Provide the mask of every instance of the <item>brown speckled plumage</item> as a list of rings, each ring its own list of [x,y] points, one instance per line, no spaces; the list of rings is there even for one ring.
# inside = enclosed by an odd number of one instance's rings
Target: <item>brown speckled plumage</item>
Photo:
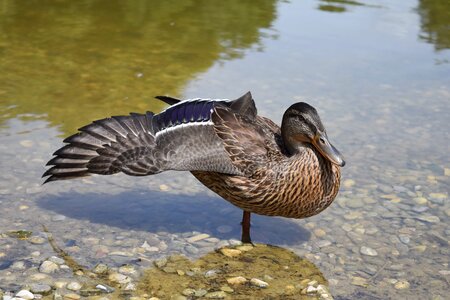
[[[318,214],[331,204],[338,192],[340,181],[340,167],[345,165],[341,155],[328,140],[327,134],[315,109],[306,103],[295,103],[284,113],[281,127],[267,118],[258,116],[252,95],[248,93],[234,101],[224,100],[196,99],[183,101],[165,96],[156,97],[172,106],[158,114],[148,113],[113,117],[95,121],[91,124],[80,128],[80,132],[63,140],[67,144],[54,153],[55,157],[47,163],[52,166],[43,176],[48,176],[46,182],[98,174],[106,175],[122,172],[128,175],[139,176],[151,175],[168,170],[189,171],[206,186],[228,201],[244,210],[242,241],[249,242],[250,213],[293,218],[303,218]]]

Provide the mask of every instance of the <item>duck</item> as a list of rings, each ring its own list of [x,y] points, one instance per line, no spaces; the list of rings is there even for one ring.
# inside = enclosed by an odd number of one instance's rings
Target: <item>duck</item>
[[[345,164],[343,156],[330,142],[325,128],[315,108],[304,102],[294,103],[284,112],[280,126],[268,118],[258,115],[252,94],[248,92],[235,100],[198,98],[183,100],[167,96],[155,97],[170,106],[156,114],[150,111],[100,119],[80,128],[79,132],[64,139],[65,145],[56,151],[47,164],[48,168],[42,177],[47,177],[44,183],[88,176],[93,174],[108,175],[122,173],[132,176],[148,176],[171,170],[189,172],[205,186],[243,211],[241,226],[241,242],[252,243],[250,233],[251,213],[268,216],[277,216],[299,219],[316,215],[328,207],[338,195],[342,168]]]

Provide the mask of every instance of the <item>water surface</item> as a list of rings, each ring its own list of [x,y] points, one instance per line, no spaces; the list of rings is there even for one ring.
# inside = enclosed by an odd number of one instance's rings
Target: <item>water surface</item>
[[[137,266],[136,259],[141,254],[150,260],[175,253],[182,253],[192,258],[206,254],[219,244],[239,237],[240,211],[208,191],[187,174],[174,172],[143,178],[133,178],[122,175],[90,178],[41,186],[45,163],[61,144],[61,139],[93,120],[127,112],[161,111],[165,105],[152,97],[161,93],[180,97],[235,98],[251,89],[261,114],[279,122],[286,107],[297,101],[306,101],[318,109],[332,141],[346,157],[341,192],[333,205],[321,214],[306,220],[254,217],[253,240],[285,247],[310,260],[324,273],[336,298],[411,299],[445,299],[449,287],[449,228],[450,118],[450,4],[434,0],[392,2],[388,1],[259,1],[257,6],[251,1],[133,1],[31,1],[21,2],[0,0],[0,168],[0,232],[23,229],[42,235],[42,224],[46,225],[60,246],[64,247],[83,265],[92,266],[102,261],[116,267],[128,262]],[[0,240],[0,289],[12,289],[37,272],[36,266],[53,253],[50,245],[34,244],[4,236]],[[187,239],[202,233],[208,233],[211,239],[192,243]],[[154,248],[144,253],[136,252],[146,240]],[[24,261],[24,268],[13,267],[16,261]],[[376,252],[368,256],[367,247]]]

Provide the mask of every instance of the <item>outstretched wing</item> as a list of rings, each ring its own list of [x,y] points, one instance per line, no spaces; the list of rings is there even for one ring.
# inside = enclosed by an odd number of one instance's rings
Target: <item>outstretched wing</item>
[[[251,94],[247,94],[235,101],[194,99],[179,102],[157,115],[150,112],[143,114],[132,114],[128,116],[118,116],[95,121],[91,124],[80,128],[80,132],[64,140],[66,145],[54,153],[55,157],[46,164],[52,166],[43,176],[49,176],[46,182],[98,174],[106,175],[121,172],[135,176],[151,175],[167,170],[208,171],[232,174],[242,174],[232,162],[224,148],[222,141],[216,134],[211,119],[211,113],[214,107],[226,107],[237,112],[241,111],[251,116],[256,115],[256,109]],[[167,98],[166,102],[175,102],[179,99]]]

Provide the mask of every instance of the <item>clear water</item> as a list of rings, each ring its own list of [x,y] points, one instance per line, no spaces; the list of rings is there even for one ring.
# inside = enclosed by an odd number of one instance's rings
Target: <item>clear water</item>
[[[165,106],[152,97],[161,94],[183,97],[236,98],[250,89],[257,103],[259,113],[279,122],[285,109],[295,101],[307,101],[318,109],[332,141],[346,157],[347,165],[343,170],[343,187],[335,203],[320,215],[304,220],[255,217],[253,229],[254,240],[286,247],[311,260],[325,274],[337,298],[359,297],[437,299],[449,296],[449,225],[450,205],[448,200],[450,168],[450,4],[446,1],[431,0],[415,1],[268,1],[161,1],[4,1],[0,2],[0,168],[0,232],[22,229],[39,232],[44,223],[62,245],[78,244],[81,249],[76,258],[86,265],[94,265],[99,259],[88,246],[87,238],[113,239],[118,235],[131,237],[130,244],[143,242],[150,233],[169,241],[178,241],[153,256],[177,252],[184,237],[198,231],[222,239],[239,238],[240,211],[206,190],[192,178],[175,172],[144,178],[133,178],[122,175],[40,185],[45,163],[61,144],[61,139],[93,120],[127,112],[160,111]],[[6,262],[27,258],[34,246],[2,238],[0,280],[5,288],[19,276]],[[377,250],[376,257],[360,254],[362,245]],[[398,280],[409,282],[407,289],[399,288]],[[231,227],[232,231],[217,230],[224,225]],[[355,277],[367,280],[361,286]],[[65,221],[54,221],[61,214]]]

